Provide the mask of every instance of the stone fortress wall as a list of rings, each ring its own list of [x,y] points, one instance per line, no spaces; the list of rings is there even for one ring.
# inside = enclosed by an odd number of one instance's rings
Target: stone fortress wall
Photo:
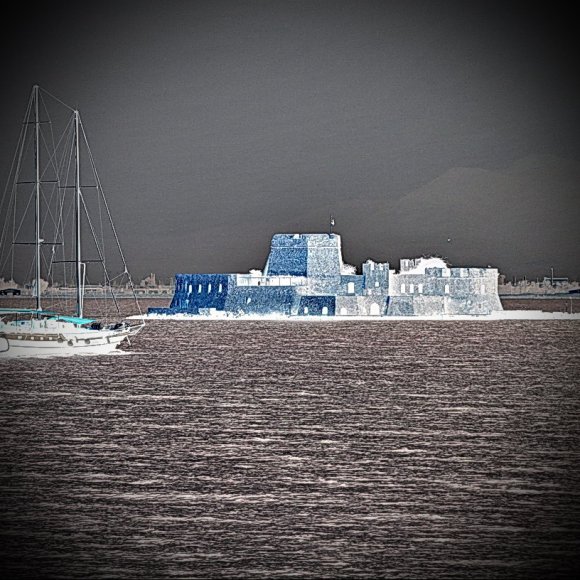
[[[221,312],[236,315],[335,316],[396,316],[470,314],[484,315],[502,309],[497,290],[498,270],[488,268],[449,268],[441,258],[402,259],[400,272],[390,269],[389,263],[377,263],[369,260],[362,265],[362,274],[356,274],[354,267],[344,264],[342,258],[341,239],[338,234],[277,234],[273,237],[268,258],[263,272],[253,271],[247,274],[177,274],[174,297],[169,308],[150,308],[149,313],[174,314],[179,313],[208,315]]]

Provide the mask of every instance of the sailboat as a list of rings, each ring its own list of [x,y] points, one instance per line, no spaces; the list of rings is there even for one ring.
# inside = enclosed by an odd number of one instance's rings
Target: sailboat
[[[0,308],[0,357],[93,355],[111,353],[141,330],[144,324],[129,325],[122,316],[115,289],[131,290],[136,306],[140,310],[134,288],[95,166],[78,110],[70,107],[35,84],[32,90],[9,180],[0,208],[5,215],[0,244],[9,250],[0,252],[0,271],[5,272],[7,267],[25,272],[24,261],[15,257],[16,249],[28,250],[30,269],[34,271],[31,287],[35,303],[33,308]],[[114,318],[107,312],[102,320],[85,314],[85,289],[87,285],[87,274],[97,263],[103,272],[98,287],[102,292],[102,300],[92,301],[115,307]],[[111,279],[105,259],[105,230],[111,232],[122,274]],[[49,99],[65,109],[67,121],[61,137],[55,138],[53,123],[46,103]],[[94,183],[90,185],[81,184],[81,150],[86,152]],[[59,309],[46,307],[42,289],[47,285],[43,275],[55,284],[52,301],[59,305]],[[87,228],[94,238],[90,247],[93,255],[84,256],[83,234]],[[97,202],[100,225],[88,216],[89,197]],[[27,225],[32,231],[29,238],[21,238]],[[27,156],[32,162],[32,171],[25,168]],[[84,187],[90,187],[94,195],[84,195]],[[114,283],[118,277],[126,282],[124,287]],[[68,298],[63,299],[63,295],[74,294],[74,303]],[[66,250],[66,244],[71,240],[72,250]],[[32,246],[35,252],[30,256]]]

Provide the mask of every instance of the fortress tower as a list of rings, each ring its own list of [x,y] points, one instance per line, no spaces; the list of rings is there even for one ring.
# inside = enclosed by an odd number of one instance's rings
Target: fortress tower
[[[312,278],[321,277],[340,277],[343,265],[342,259],[340,235],[335,234],[275,234],[272,239],[270,251],[264,271],[264,276],[296,276]]]

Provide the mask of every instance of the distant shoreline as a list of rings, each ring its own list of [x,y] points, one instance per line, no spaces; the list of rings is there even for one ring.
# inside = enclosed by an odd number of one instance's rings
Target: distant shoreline
[[[500,293],[498,297],[502,300],[580,300],[580,293],[560,293],[540,294],[516,293],[504,294]],[[136,295],[138,299],[148,299],[171,300],[173,296],[173,289],[171,292],[163,290],[164,291],[136,291]],[[56,299],[74,299],[75,295],[68,293],[44,293],[41,297],[47,300]],[[0,296],[0,300],[31,300],[35,297],[31,294],[24,294],[17,295]],[[110,299],[111,295],[106,295],[99,293],[87,293],[84,297],[85,300],[99,299],[97,300]],[[115,299],[129,299],[133,300],[135,297],[132,293],[120,292],[115,294]]]
[[[558,300],[575,300],[580,299],[580,294],[576,293],[577,294],[499,294],[500,300]]]
[[[504,310],[541,310],[545,312],[580,313],[580,294],[562,295],[499,295]],[[170,294],[161,295],[157,294],[138,294],[137,299],[141,310],[145,311],[150,307],[168,307],[174,295]],[[18,296],[0,296],[0,307],[34,308],[34,297],[29,295],[22,295]],[[135,314],[135,298],[130,294],[116,295],[116,299],[121,306],[122,310],[128,314]],[[74,301],[74,297],[68,295],[43,295],[43,303],[45,308],[50,309],[52,302],[64,301],[69,302]],[[103,296],[93,296],[87,295],[85,299],[85,303],[89,310],[94,310],[100,301],[105,303]],[[108,297],[106,302],[113,303],[112,298]]]

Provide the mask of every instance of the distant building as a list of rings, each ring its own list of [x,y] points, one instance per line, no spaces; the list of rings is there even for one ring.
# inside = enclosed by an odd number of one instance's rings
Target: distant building
[[[566,277],[549,277],[547,276],[543,278],[542,284],[547,287],[549,286],[553,287],[562,286],[567,286],[569,283],[569,279]]]
[[[277,234],[273,236],[269,255],[263,272],[254,270],[247,274],[176,274],[174,296],[169,308],[150,308],[148,312],[156,314],[171,314],[180,313],[208,315],[220,313],[238,315],[340,316],[486,315],[503,309],[498,294],[498,270],[490,268],[449,268],[442,258],[402,259],[399,274],[389,267],[389,263],[379,263],[369,260],[362,265],[362,274],[358,275],[354,267],[343,263],[339,234]]]
[[[156,277],[155,273],[151,273],[150,275],[141,280],[140,284],[139,284],[141,288],[146,288],[157,287],[157,284]]]

